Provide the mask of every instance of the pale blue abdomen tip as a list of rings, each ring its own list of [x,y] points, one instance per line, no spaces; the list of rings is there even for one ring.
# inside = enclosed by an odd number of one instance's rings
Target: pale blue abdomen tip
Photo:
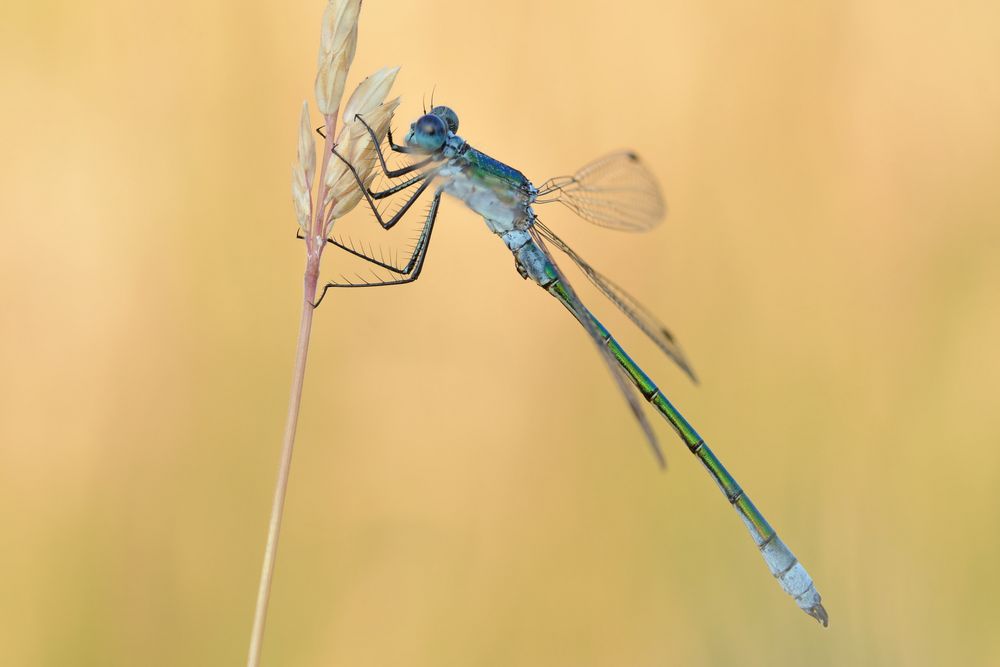
[[[761,547],[761,552],[769,569],[778,581],[782,589],[795,600],[797,605],[808,614],[819,621],[824,627],[828,626],[828,615],[821,603],[821,598],[809,574],[786,545],[775,535],[770,541]]]

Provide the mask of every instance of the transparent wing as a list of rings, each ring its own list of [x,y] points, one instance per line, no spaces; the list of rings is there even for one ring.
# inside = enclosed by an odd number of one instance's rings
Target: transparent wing
[[[635,390],[618,364],[592,320],[591,314],[579,299],[551,256],[536,226],[528,230],[538,246],[546,255],[559,276],[560,281],[569,295],[574,316],[580,321],[597,347],[602,358],[608,366],[610,371],[651,447],[661,467],[666,467],[666,461],[654,432],[642,409],[642,405],[635,394]]]
[[[659,224],[665,215],[666,208],[657,180],[636,155],[629,150],[606,155],[588,164],[571,176],[558,177],[545,182],[539,189],[537,203],[561,202],[584,219],[599,226],[628,231],[645,231]]]
[[[671,359],[697,384],[698,380],[688,360],[670,332],[650,311],[627,292],[595,269],[543,224],[537,221],[534,227],[541,235],[569,257],[598,289],[611,301]]]

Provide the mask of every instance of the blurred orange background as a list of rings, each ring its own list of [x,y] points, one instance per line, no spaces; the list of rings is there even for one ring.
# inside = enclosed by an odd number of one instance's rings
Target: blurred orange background
[[[422,94],[457,109],[464,138],[540,182],[618,147],[635,147],[661,179],[672,211],[666,225],[643,237],[592,229],[564,210],[538,210],[558,233],[662,316],[685,346],[703,382],[692,385],[573,272],[583,295],[711,443],[815,578],[832,620],[826,631],[796,609],[771,579],[735,514],[667,426],[653,415],[671,465],[661,474],[586,336],[554,300],[516,275],[507,249],[460,203],[445,199],[423,278],[404,289],[336,291],[317,313],[264,654],[265,665],[997,665],[1000,385],[1000,7],[994,2],[616,2],[370,2],[365,3],[350,86],[380,66],[400,64],[398,128],[419,114]],[[0,665],[240,665],[245,659],[298,327],[303,259],[288,188],[300,103],[311,96],[322,4],[178,2],[22,3],[5,7],[0,25],[0,70],[5,86],[0,249],[0,524]],[[343,258],[331,250],[323,260],[331,276]]]

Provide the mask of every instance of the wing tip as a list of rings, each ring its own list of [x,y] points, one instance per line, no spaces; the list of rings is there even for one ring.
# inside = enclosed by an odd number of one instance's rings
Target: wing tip
[[[658,446],[655,449],[655,453],[659,469],[663,472],[666,472],[668,469],[667,460]]]
[[[699,378],[691,366],[685,362],[686,363],[681,364],[681,368],[691,381],[694,386],[700,386],[701,382]]]

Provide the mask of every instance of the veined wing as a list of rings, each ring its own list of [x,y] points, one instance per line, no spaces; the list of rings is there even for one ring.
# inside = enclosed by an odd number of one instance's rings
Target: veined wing
[[[578,297],[553,259],[540,234],[534,227],[529,230],[534,241],[546,256],[556,272],[568,298],[569,305],[575,317],[581,322],[598,349],[599,353],[606,363],[622,394],[628,403],[633,415],[642,429],[661,467],[666,467],[666,462],[656,436],[642,409],[642,405],[635,394],[635,390],[619,366],[617,361],[607,347],[606,342],[597,329],[590,313]]]
[[[697,384],[698,380],[690,364],[671,333],[650,311],[627,292],[595,269],[550,230],[540,222],[536,222],[534,227],[541,235],[569,257],[598,289],[611,301],[671,359]]]
[[[665,215],[666,208],[657,180],[632,151],[622,151],[607,155],[588,164],[571,176],[558,177],[545,182],[539,189],[537,203],[561,202],[584,219],[599,226],[628,231],[645,231],[659,224]]]

